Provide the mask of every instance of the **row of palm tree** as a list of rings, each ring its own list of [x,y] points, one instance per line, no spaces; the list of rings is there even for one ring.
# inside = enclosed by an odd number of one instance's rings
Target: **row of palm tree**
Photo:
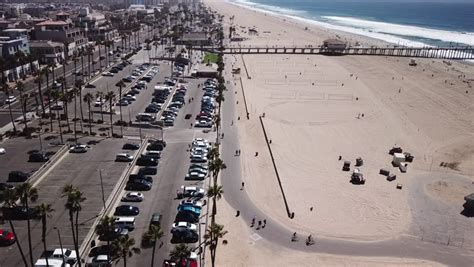
[[[29,216],[30,204],[36,202],[39,196],[37,189],[28,182],[24,182],[15,188],[5,190],[1,196],[0,200],[3,202],[3,207],[10,209],[17,207],[19,203],[27,212],[27,233],[29,256],[27,259],[23,250],[12,219],[11,216],[7,217],[12,232],[16,239],[16,244],[22,258],[22,260],[25,266],[34,266],[31,232],[31,219],[37,219],[41,221],[42,229],[41,241],[42,241],[44,250],[47,249],[46,237],[47,223],[47,217],[48,219],[55,210],[51,208],[51,204],[43,203],[36,207],[36,217],[32,218]],[[46,255],[46,261],[49,265],[47,256]]]

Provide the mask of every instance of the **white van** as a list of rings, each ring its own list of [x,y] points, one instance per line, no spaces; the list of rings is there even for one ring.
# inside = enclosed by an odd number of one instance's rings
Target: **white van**
[[[115,224],[120,227],[123,228],[124,228],[130,231],[134,230],[135,226],[135,217],[114,217],[115,219]]]

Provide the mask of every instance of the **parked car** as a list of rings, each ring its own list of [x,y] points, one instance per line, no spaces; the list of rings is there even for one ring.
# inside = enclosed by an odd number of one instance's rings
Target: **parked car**
[[[195,224],[183,221],[179,221],[181,222],[176,222],[172,224],[171,234],[172,233],[179,229],[186,229],[194,231],[197,231],[197,225]]]
[[[11,171],[8,176],[8,182],[25,182],[30,176],[29,174],[21,171]]]
[[[174,231],[172,236],[171,243],[193,243],[197,242],[199,238],[197,233],[191,230],[185,229],[179,229],[175,231]]]
[[[3,229],[0,229],[0,246],[8,246],[13,244],[14,242],[15,244],[16,239],[15,235],[11,232],[7,230]]]
[[[204,177],[206,176],[208,172],[207,169],[199,168],[200,167],[196,168],[189,168],[188,170],[188,174],[190,174],[195,173],[204,175]]]
[[[8,220],[24,220],[37,218],[38,213],[38,209],[35,207],[31,207],[27,208],[22,206],[16,206],[14,207],[2,207],[3,217],[3,219]]]
[[[37,152],[33,153],[32,152],[29,156],[29,162],[45,162],[49,160],[49,156],[45,153]]]
[[[75,146],[70,147],[69,152],[72,153],[86,153],[89,147],[87,145],[83,145],[79,144],[77,145],[73,145]]]
[[[129,182],[140,181],[144,180],[145,181],[149,183],[153,183],[153,178],[151,176],[147,176],[140,174],[130,174],[129,177]]]
[[[137,181],[137,180],[133,182],[128,182],[125,189],[128,190],[148,191],[151,190],[152,184],[143,180]]]
[[[85,85],[85,88],[96,88],[96,85],[88,83]]]
[[[178,197],[179,198],[188,197],[201,198],[205,196],[205,191],[203,188],[192,186],[181,186],[181,192],[179,192]]]
[[[115,75],[111,72],[107,71],[105,72],[104,73],[103,71],[102,76],[112,77]]]
[[[118,162],[129,162],[133,161],[134,157],[131,155],[124,153],[120,153],[116,155],[116,157],[115,161]]]
[[[140,145],[138,144],[129,143],[125,143],[122,148],[122,149],[127,150],[138,150],[140,147]]]
[[[53,259],[58,259],[66,261],[66,263],[70,264],[72,267],[77,261],[77,254],[75,250],[73,250],[65,248],[61,249],[62,248],[58,248],[53,251],[52,256]]]
[[[152,167],[146,166],[148,167],[143,167],[139,169],[138,174],[145,175],[156,175],[157,173],[157,169],[156,167]]]
[[[144,194],[140,192],[128,192],[122,197],[122,201],[125,202],[140,202],[144,200]]]
[[[141,157],[137,159],[136,165],[139,166],[156,166],[158,165],[158,161],[157,160],[153,158],[145,157],[141,156]]]
[[[102,235],[99,236],[99,240],[102,241],[112,241],[118,238],[118,237],[128,235],[129,232],[128,229],[120,227],[116,226],[113,231],[107,232]]]
[[[201,208],[204,206],[204,202],[200,200],[192,199],[185,199],[181,201],[181,205],[188,205],[195,206]]]
[[[8,103],[12,103],[16,101],[18,99],[14,96],[8,96],[5,100],[4,102],[8,104]]]
[[[150,225],[153,225],[160,226],[161,220],[161,214],[159,213],[153,213],[153,214],[150,221]]]
[[[190,173],[186,174],[185,179],[186,181],[197,180],[204,180],[206,176],[207,175],[197,172],[188,172]]]
[[[191,163],[206,163],[207,161],[207,157],[200,155],[192,155],[190,158]]]
[[[139,214],[139,208],[135,206],[127,205],[121,205],[117,207],[116,208],[114,214],[116,216],[135,216]]]
[[[187,211],[179,211],[176,216],[175,218],[175,222],[183,221],[193,223],[198,223],[199,221],[199,216],[191,212]]]

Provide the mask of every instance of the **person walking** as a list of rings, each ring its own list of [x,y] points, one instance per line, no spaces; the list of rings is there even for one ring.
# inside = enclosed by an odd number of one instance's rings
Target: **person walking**
[[[245,183],[243,181],[241,184],[241,190],[243,190],[245,185]]]

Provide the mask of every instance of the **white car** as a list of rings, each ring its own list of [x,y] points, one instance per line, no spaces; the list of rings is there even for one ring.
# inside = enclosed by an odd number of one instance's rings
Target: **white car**
[[[89,147],[86,145],[75,145],[71,147],[70,146],[69,152],[72,153],[83,153],[87,152],[87,151]]]
[[[193,143],[203,142],[204,143],[209,144],[209,141],[207,139],[201,138],[195,138],[193,141]]]
[[[68,248],[63,248],[61,252],[61,248],[58,248],[53,251],[52,258],[57,259],[63,259],[63,254],[64,256],[64,260],[69,264],[74,265],[77,261],[77,254],[75,250],[67,249]]]
[[[200,121],[196,121],[195,126],[198,127],[204,127],[208,128],[212,127],[212,123],[213,125],[212,121],[208,121],[202,120]]]
[[[99,107],[103,105],[105,103],[105,99],[99,98],[97,98],[94,104],[96,106],[94,107]]]
[[[204,204],[203,201],[199,200],[190,199],[186,199],[181,201],[181,205],[185,205],[187,204],[202,208]]]
[[[179,228],[184,229],[188,229],[193,231],[197,231],[197,226],[198,225],[187,222],[176,222],[178,223],[173,223],[171,232],[173,232],[177,229]]]
[[[185,185],[181,186],[182,194],[185,197],[204,197],[205,195],[205,190],[202,188],[194,186],[183,186]]]
[[[210,147],[211,146],[207,143],[201,142],[193,142],[192,147],[195,148],[200,148],[209,149]]]
[[[0,155],[2,155],[6,154],[6,149],[4,148],[0,148]]]
[[[7,97],[9,98],[5,99],[5,103],[12,103],[16,101],[17,100],[15,96],[9,96]]]
[[[140,202],[144,200],[144,196],[143,193],[137,192],[129,192],[122,197],[122,201],[127,202]]]
[[[191,150],[191,154],[207,155],[209,152],[206,148],[200,147],[193,147]]]
[[[190,172],[185,176],[185,180],[204,180],[206,176],[205,174],[198,172]]]
[[[113,73],[106,71],[107,72],[103,72],[102,75],[103,76],[113,77],[115,75]]]
[[[200,155],[193,155],[190,157],[191,163],[204,163],[208,161],[207,157]]]

